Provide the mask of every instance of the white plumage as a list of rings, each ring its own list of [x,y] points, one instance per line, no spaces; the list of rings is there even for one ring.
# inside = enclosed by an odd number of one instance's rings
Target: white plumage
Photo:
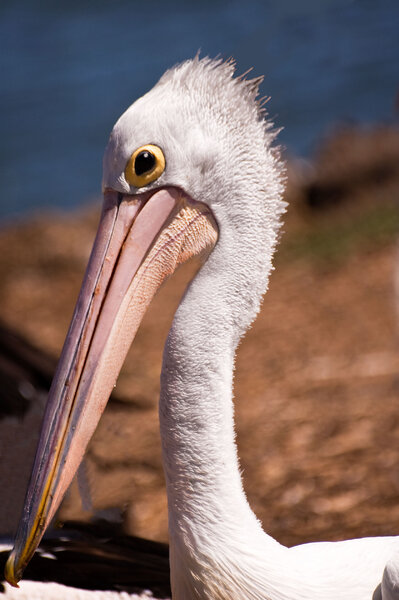
[[[153,594],[145,592],[141,594],[130,594],[126,592],[106,591],[97,590],[93,591],[74,588],[57,583],[30,581],[28,580],[20,582],[18,590],[8,585],[4,594],[0,594],[4,600],[154,600]],[[0,545],[0,551],[6,549]]]
[[[202,268],[189,287],[177,311],[166,343],[161,379],[160,420],[169,514],[171,578],[174,600],[391,600],[399,598],[396,554],[399,550],[399,541],[397,537],[371,538],[331,543],[312,543],[288,549],[266,534],[248,504],[242,485],[235,443],[232,390],[234,359],[238,342],[256,316],[267,284],[281,216],[285,209],[282,199],[284,170],[277,151],[271,147],[275,136],[256,100],[259,82],[233,78],[234,64],[196,58],[168,71],[151,91],[132,105],[115,124],[105,155],[103,187],[133,198],[137,194],[172,188],[209,207],[217,224],[218,240]],[[156,181],[138,190],[126,181],[125,166],[134,150],[146,144],[156,144],[165,152],[166,168]],[[194,247],[203,248],[198,242],[200,233],[193,230]]]

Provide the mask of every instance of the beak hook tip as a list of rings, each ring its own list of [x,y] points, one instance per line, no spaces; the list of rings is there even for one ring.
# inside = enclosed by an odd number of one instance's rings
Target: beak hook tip
[[[5,567],[4,575],[5,579],[8,583],[14,587],[19,588],[18,582],[19,582],[23,573],[16,572],[15,567],[15,554],[14,549],[10,554],[7,560]]]

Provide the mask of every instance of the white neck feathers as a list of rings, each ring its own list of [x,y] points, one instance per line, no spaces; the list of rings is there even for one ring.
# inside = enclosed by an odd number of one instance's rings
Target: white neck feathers
[[[259,276],[253,262],[251,271],[239,269],[240,257],[228,256],[229,265],[221,265],[226,257],[222,238],[186,293],[178,309],[166,344],[161,382],[160,418],[164,465],[168,496],[171,555],[172,584],[176,600],[192,598],[257,598],[256,594],[245,596],[238,595],[239,584],[230,587],[226,579],[226,569],[238,575],[240,568],[234,562],[244,565],[246,554],[253,569],[258,570],[263,578],[268,555],[272,565],[278,560],[282,547],[265,533],[249,506],[243,490],[235,441],[233,406],[232,396],[234,359],[239,338],[257,312],[267,276],[263,275],[259,290]],[[251,279],[256,278],[255,295],[251,302],[235,294],[234,289],[219,273],[228,273],[235,271],[234,284],[251,272]],[[215,595],[215,577],[221,595]],[[236,325],[239,312],[241,316],[240,328]],[[278,572],[274,565],[270,570]]]

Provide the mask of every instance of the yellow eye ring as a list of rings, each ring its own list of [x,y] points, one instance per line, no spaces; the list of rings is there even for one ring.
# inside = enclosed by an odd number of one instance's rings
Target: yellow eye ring
[[[155,145],[149,144],[140,147],[133,152],[126,165],[124,173],[127,182],[133,186],[139,188],[149,184],[156,180],[163,172],[165,168],[165,158],[161,149]]]

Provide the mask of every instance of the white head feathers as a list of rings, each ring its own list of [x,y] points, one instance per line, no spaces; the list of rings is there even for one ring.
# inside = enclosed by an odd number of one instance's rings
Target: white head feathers
[[[239,287],[243,287],[240,272],[252,290],[248,318],[243,319],[242,306],[237,308],[244,329],[255,316],[261,297],[265,290],[281,216],[286,207],[282,199],[284,169],[277,149],[271,147],[276,135],[271,123],[266,120],[266,112],[257,99],[260,78],[246,80],[243,76],[234,78],[234,62],[195,57],[167,71],[150,91],[131,105],[114,126],[104,157],[103,186],[112,188],[124,193],[136,193],[164,186],[177,186],[196,200],[206,203],[213,211],[220,229],[219,247],[224,247],[224,257],[228,262]],[[133,151],[144,144],[155,144],[162,148],[166,161],[166,168],[158,180],[138,190],[128,184],[124,175],[125,165]]]

